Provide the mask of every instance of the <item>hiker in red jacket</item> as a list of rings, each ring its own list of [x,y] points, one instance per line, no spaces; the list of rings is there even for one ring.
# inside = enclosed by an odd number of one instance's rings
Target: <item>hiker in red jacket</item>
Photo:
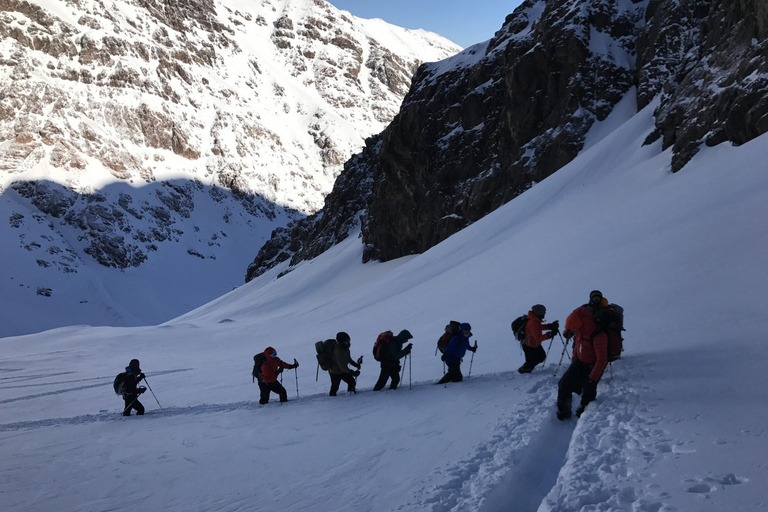
[[[260,382],[260,404],[265,404],[269,402],[270,392],[276,392],[279,396],[280,402],[287,402],[287,392],[278,379],[279,374],[285,369],[289,369],[298,368],[299,364],[295,358],[293,364],[286,363],[279,358],[275,349],[271,347],[267,347],[264,352],[265,356],[264,362],[261,367],[261,374],[260,378],[263,382],[263,386]]]
[[[607,309],[602,304],[603,295],[599,290],[591,291],[589,302],[573,311],[566,320],[564,335],[568,339],[574,338],[574,350],[571,364],[559,382],[557,405],[557,419],[564,420],[570,418],[572,414],[572,393],[581,394],[581,402],[575,414],[580,417],[587,405],[596,398],[597,385],[607,364],[607,352],[608,338],[599,320],[606,314]]]
[[[546,353],[541,344],[545,341],[554,338],[559,328],[559,322],[557,321],[547,324],[543,324],[542,322],[546,313],[546,307],[540,304],[535,304],[527,314],[528,318],[525,327],[525,338],[522,343],[522,347],[525,355],[525,362],[518,370],[519,373],[530,373],[538,364],[543,362],[546,357]],[[546,328],[549,332],[543,333]]]

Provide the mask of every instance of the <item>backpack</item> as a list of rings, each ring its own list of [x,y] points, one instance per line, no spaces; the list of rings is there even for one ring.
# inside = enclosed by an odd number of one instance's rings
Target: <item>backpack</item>
[[[623,350],[623,338],[621,333],[624,329],[623,324],[623,315],[624,311],[622,307],[616,304],[609,304],[608,308],[611,309],[616,316],[616,321],[607,327],[606,332],[608,336],[608,361],[614,361],[619,359]]]
[[[253,367],[252,372],[253,381],[260,380],[262,372],[261,368],[265,361],[266,357],[264,353],[258,353],[253,357],[254,363]]]
[[[444,354],[447,347],[449,343],[453,336],[459,332],[460,322],[454,321],[450,321],[447,327],[448,327],[449,332],[444,333],[437,341],[437,347],[441,354]]]
[[[379,334],[374,344],[373,349],[373,356],[376,361],[381,361],[384,353],[383,351],[392,339],[393,335],[392,331],[388,330]]]
[[[321,369],[328,371],[333,364],[333,351],[336,343],[335,339],[331,339],[324,341],[319,341],[315,343],[318,363]]]
[[[511,325],[511,328],[513,332],[515,339],[522,343],[524,342],[526,335],[525,329],[529,319],[527,315],[522,315],[514,320]]]
[[[126,376],[126,372],[122,372],[117,375],[114,380],[113,387],[115,394],[122,396],[124,395],[124,390],[123,388]]]

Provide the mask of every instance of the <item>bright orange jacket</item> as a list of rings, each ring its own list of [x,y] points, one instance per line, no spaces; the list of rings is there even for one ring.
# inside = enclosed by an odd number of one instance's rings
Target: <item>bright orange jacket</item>
[[[549,330],[552,328],[551,324],[542,324],[542,320],[531,311],[527,313],[528,319],[525,329],[525,338],[523,344],[534,348],[539,347],[541,343],[550,338],[543,332],[545,328]]]
[[[272,357],[272,353],[274,353],[276,349],[269,347],[264,351],[265,357],[265,361],[262,365],[261,369],[262,373],[261,378],[265,383],[273,383],[277,381],[281,369],[292,369],[296,367],[296,365],[286,363],[278,357]]]
[[[607,364],[607,351],[608,339],[606,333],[599,331],[591,310],[585,305],[574,310],[566,319],[565,329],[574,331],[574,346],[573,361],[577,360],[592,368],[588,378],[595,381],[599,380]]]

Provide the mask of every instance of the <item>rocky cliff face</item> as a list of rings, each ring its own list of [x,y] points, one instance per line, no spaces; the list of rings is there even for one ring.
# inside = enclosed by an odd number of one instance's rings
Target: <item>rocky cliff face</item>
[[[768,15],[764,2],[701,0],[667,2],[659,0],[528,0],[509,16],[494,38],[447,60],[421,67],[398,115],[382,134],[380,144],[369,145],[357,160],[366,164],[359,169],[350,161],[335,185],[340,190],[347,190],[346,180],[366,183],[354,197],[366,247],[364,258],[388,259],[424,251],[518,195],[528,187],[559,169],[579,153],[591,124],[606,117],[618,100],[634,87],[638,92],[639,109],[658,97],[657,128],[648,140],[663,138],[663,148],[673,148],[672,171],[680,170],[703,144],[742,143],[768,130],[766,115],[768,63],[766,33]],[[248,269],[247,280],[291,256],[293,264],[317,252],[320,239],[329,244],[339,239],[339,228],[349,221],[348,211],[342,216],[334,201],[327,202],[320,215],[294,224],[291,238],[286,231],[278,234],[286,243],[269,245],[273,259],[262,253]],[[312,233],[313,251],[307,251],[305,233]]]

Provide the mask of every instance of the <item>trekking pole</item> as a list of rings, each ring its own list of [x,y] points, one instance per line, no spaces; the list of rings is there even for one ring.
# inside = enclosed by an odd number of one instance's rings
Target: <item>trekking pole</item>
[[[554,337],[550,338],[550,343],[547,350],[545,354],[545,358],[543,362],[542,363],[542,368],[544,368],[546,364],[546,361],[551,350],[552,342],[553,344]],[[560,330],[556,331],[559,335],[559,331]]]
[[[298,399],[299,397],[299,390],[298,383],[297,368],[294,368],[295,372],[296,385],[297,397]]]
[[[413,389],[412,388],[412,357],[410,357],[408,362],[409,364],[409,390]]]
[[[405,367],[405,362],[404,360],[402,371],[401,378],[400,380],[402,381],[404,377]],[[407,360],[409,356],[410,355],[406,355],[405,358]]]
[[[160,404],[147,380],[146,375],[144,378],[145,383],[146,383],[148,388],[158,404],[158,405],[162,410],[162,406]]]
[[[319,377],[319,361],[317,365],[316,376],[316,382],[318,381]]]
[[[562,349],[560,360],[555,370],[553,377],[556,377],[563,360],[563,358],[567,348],[567,341],[563,339],[562,334],[561,336],[558,330],[558,334],[560,338],[563,343],[563,351]]]
[[[467,377],[468,380],[471,376],[471,373],[474,357],[476,351],[477,345],[477,339],[475,342],[475,347],[474,345],[475,351],[472,352],[472,353],[469,371]]]

